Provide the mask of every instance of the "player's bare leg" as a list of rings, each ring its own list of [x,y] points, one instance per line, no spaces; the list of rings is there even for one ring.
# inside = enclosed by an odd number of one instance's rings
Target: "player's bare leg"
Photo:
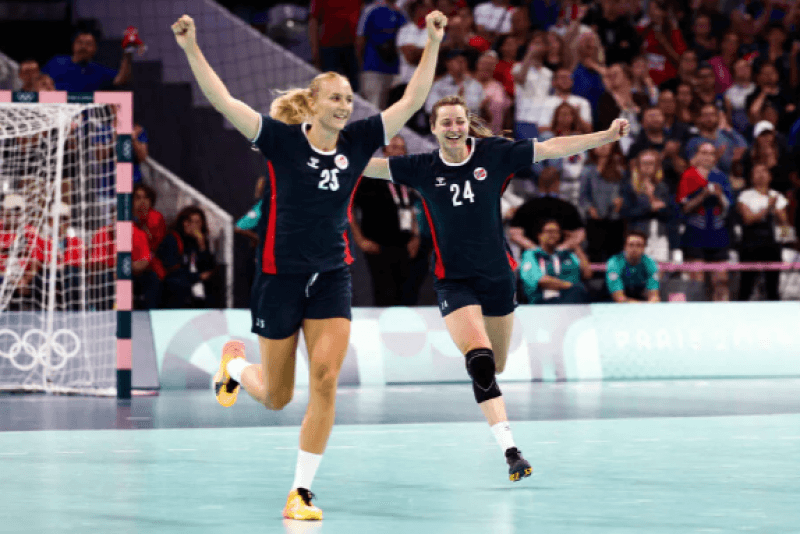
[[[521,456],[521,452],[516,448],[508,421],[504,400],[496,382],[496,364],[491,342],[480,306],[470,305],[458,309],[445,317],[445,322],[453,340],[467,360],[467,369],[473,381],[473,388],[476,400],[485,416],[500,447],[504,452],[509,468],[509,478],[514,482],[531,475],[532,470],[530,464]],[[503,366],[510,341],[510,327],[506,336],[497,336],[504,354]],[[513,316],[502,317],[509,324],[513,323]]]
[[[510,347],[514,318],[513,312],[505,316],[493,317],[484,317],[484,323],[495,357],[496,373],[501,374],[504,370],[507,362],[508,352]]]

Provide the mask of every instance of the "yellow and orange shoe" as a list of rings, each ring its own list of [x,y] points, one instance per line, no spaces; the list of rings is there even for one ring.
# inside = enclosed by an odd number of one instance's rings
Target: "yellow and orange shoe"
[[[219,369],[213,378],[214,382],[215,395],[219,404],[225,407],[230,407],[236,402],[240,386],[238,382],[232,379],[227,370],[227,365],[230,360],[237,358],[245,358],[244,349],[244,344],[240,341],[228,341],[224,346]]]
[[[298,488],[291,491],[288,496],[287,503],[283,511],[283,517],[288,519],[301,520],[320,520],[324,517],[322,511],[317,507],[311,504],[311,500],[316,496],[305,488]]]

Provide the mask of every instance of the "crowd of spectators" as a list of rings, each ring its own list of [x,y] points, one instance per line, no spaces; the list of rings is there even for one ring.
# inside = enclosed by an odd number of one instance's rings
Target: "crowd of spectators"
[[[426,113],[441,96],[459,93],[499,136],[543,139],[607,128],[619,116],[632,124],[630,134],[616,143],[565,159],[540,163],[513,179],[502,204],[510,238],[521,261],[521,297],[546,301],[561,286],[561,299],[627,300],[610,278],[622,254],[633,264],[658,262],[780,261],[784,247],[795,247],[799,219],[797,206],[800,121],[797,108],[800,79],[800,2],[779,0],[651,0],[641,3],[613,0],[584,3],[567,0],[379,0],[368,4],[342,0],[338,16],[312,2],[312,41],[316,57],[333,57],[324,44],[331,35],[353,35],[336,45],[352,49],[358,68],[355,74],[342,63],[326,61],[324,68],[346,73],[366,98],[382,110],[400,95],[419,59],[425,42],[423,17],[436,8],[450,17],[437,76],[423,112],[408,125],[422,135],[430,135]],[[704,285],[707,299],[751,298],[757,273],[742,274],[738,289],[725,268],[685,275]],[[608,262],[602,290],[583,293],[577,289],[589,275],[583,267],[583,256],[593,264]],[[377,254],[368,226],[362,225],[356,242],[368,256]],[[778,299],[777,271],[765,274],[764,298]],[[644,262],[628,252],[629,241],[644,242]],[[553,261],[573,280],[552,281]],[[370,261],[373,277],[388,276],[388,269],[376,274],[374,257]],[[653,300],[651,294],[639,291],[635,300]],[[558,236],[555,256],[546,248]]]

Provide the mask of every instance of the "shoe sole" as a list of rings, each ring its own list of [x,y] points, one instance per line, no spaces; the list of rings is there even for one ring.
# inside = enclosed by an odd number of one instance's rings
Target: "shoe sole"
[[[509,476],[509,480],[513,482],[517,482],[523,478],[526,478],[532,475],[532,467],[528,467],[523,470],[512,473]]]
[[[226,385],[231,379],[227,371],[227,363],[231,360],[237,358],[244,358],[244,344],[239,341],[229,341],[223,346],[222,356],[219,368],[213,379],[215,386],[215,395],[218,403],[224,407],[230,407],[236,402],[240,387],[238,384],[232,391],[228,391]]]

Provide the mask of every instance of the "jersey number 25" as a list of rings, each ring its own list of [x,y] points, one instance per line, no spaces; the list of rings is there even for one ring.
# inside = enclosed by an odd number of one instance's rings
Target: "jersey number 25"
[[[469,179],[464,183],[463,195],[461,192],[459,185],[455,183],[450,185],[450,190],[453,194],[452,200],[453,202],[453,206],[461,206],[463,203],[462,199],[468,199],[470,203],[474,203],[474,196]],[[461,196],[461,199],[458,197]]]
[[[339,189],[338,172],[340,171],[336,169],[329,170],[324,168],[321,172],[321,179],[318,185],[318,189],[335,191]]]

